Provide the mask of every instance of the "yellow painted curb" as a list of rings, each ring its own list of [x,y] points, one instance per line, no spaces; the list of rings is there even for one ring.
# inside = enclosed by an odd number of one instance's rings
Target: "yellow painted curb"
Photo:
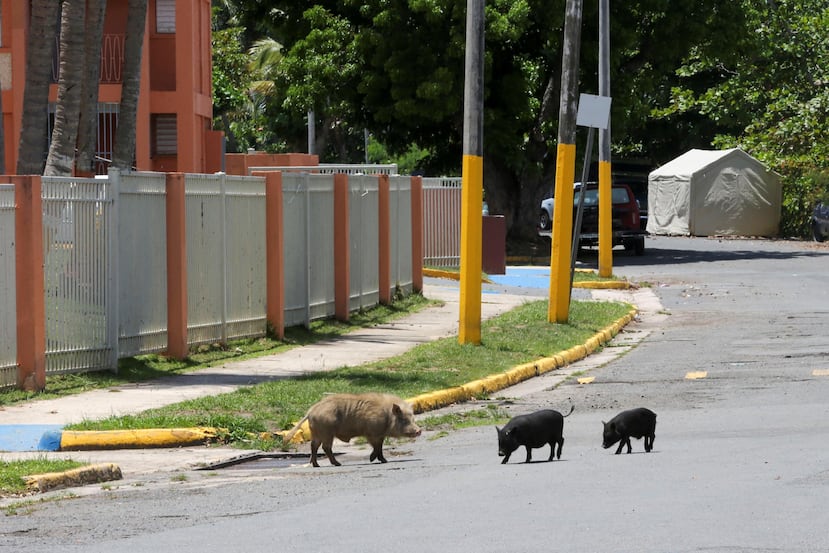
[[[101,431],[62,431],[60,449],[63,451],[82,450],[126,449],[133,448],[172,447],[201,444],[213,440],[221,433],[221,429],[204,427],[190,428],[152,429]]]
[[[448,271],[436,269],[426,268],[422,269],[423,276],[435,278],[443,278],[455,280],[460,280],[460,274],[455,271]]]
[[[491,394],[500,390],[582,359],[612,339],[626,325],[635,317],[638,311],[632,305],[630,311],[625,315],[607,327],[600,330],[583,345],[578,345],[560,353],[516,366],[502,373],[498,373],[455,387],[421,394],[406,400],[417,414],[454,404],[464,402],[479,396]],[[291,443],[299,443],[310,439],[310,430],[306,422],[292,438]],[[275,433],[284,436],[287,430]]]
[[[81,467],[67,471],[27,476],[25,480],[28,487],[40,492],[69,487],[74,487],[122,479],[122,474],[118,465],[111,464],[100,464]]]
[[[288,443],[301,443],[310,440],[311,434],[309,425],[307,421],[305,421],[291,438]],[[273,433],[284,438],[284,437],[290,430],[283,430]]]
[[[458,387],[426,393],[407,399],[416,414],[472,399],[478,395],[490,394],[500,390],[582,359],[609,341],[636,316],[638,310],[633,306],[628,313],[607,327],[600,330],[587,341],[588,346],[578,345],[558,354],[514,367],[508,371],[473,381]]]
[[[573,282],[573,288],[590,289],[627,289],[631,288],[631,284],[626,281],[588,281],[584,282]]]

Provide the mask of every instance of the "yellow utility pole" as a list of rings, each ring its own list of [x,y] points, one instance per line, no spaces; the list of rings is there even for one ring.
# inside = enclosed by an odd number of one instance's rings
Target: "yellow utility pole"
[[[558,139],[556,165],[555,197],[553,219],[550,282],[550,297],[548,307],[548,321],[554,323],[567,323],[569,315],[570,297],[571,248],[572,230],[573,188],[575,168],[575,147],[578,86],[578,67],[582,13],[582,0],[567,0],[566,7],[563,47]]]
[[[484,44],[484,0],[467,0],[465,71],[462,182],[461,246],[460,253],[460,306],[458,339],[460,344],[481,344],[481,294],[482,246],[483,166],[483,66]]]
[[[612,276],[613,257],[612,252],[612,181],[610,141],[610,121],[608,117],[608,124],[606,129],[599,128],[599,192],[598,196],[599,204],[599,244],[598,273],[600,277],[608,278]],[[609,44],[610,46],[609,27],[609,0],[599,0],[599,96],[610,97]]]

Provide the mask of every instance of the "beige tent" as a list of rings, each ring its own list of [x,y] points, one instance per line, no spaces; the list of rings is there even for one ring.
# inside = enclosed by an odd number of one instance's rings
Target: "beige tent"
[[[693,149],[651,172],[648,179],[648,199],[649,213],[647,231],[653,234],[708,236],[718,235],[759,236],[775,236],[779,230],[782,195],[779,175],[766,169],[763,164],[742,150],[736,148],[720,151]]]

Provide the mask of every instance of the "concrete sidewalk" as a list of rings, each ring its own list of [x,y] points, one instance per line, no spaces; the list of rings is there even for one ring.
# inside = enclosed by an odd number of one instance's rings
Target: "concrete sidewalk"
[[[126,415],[190,399],[233,391],[241,387],[275,379],[288,378],[305,373],[358,365],[398,355],[419,344],[458,334],[459,293],[458,283],[442,279],[426,278],[424,284],[424,296],[444,303],[390,323],[356,331],[336,339],[296,348],[280,354],[224,364],[184,375],[148,382],[93,391],[57,399],[30,402],[0,409],[0,429],[31,427],[36,433],[84,420]],[[242,454],[238,449],[187,445],[182,447],[71,452],[67,451],[51,451],[48,456],[67,457],[93,463],[116,463],[125,473],[140,474],[215,463]],[[525,302],[547,298],[547,290],[538,287],[544,280],[544,268],[515,268],[502,277],[493,277],[494,283],[484,285],[482,295],[482,318],[487,319],[508,311]],[[573,299],[586,299],[596,296],[635,303],[634,292],[623,290],[574,290]],[[14,452],[0,452],[0,461],[43,456],[44,452],[30,446]]]

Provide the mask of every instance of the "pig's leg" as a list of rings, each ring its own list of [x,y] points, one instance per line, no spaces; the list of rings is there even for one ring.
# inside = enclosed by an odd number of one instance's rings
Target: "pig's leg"
[[[653,442],[655,437],[656,436],[653,435],[649,436],[645,436],[645,446],[646,452],[650,452],[653,448]]]
[[[526,450],[526,458],[525,462],[528,463],[532,462],[531,461],[531,447],[528,445],[525,446]]]
[[[512,453],[506,453],[503,460],[502,460],[501,464],[506,464],[508,461],[511,454]]]
[[[557,459],[560,459],[563,447],[564,439],[563,437],[559,439],[558,444]]]
[[[627,446],[627,452],[628,454],[632,453],[632,448],[631,443],[630,436],[628,436],[625,438],[625,442]]]
[[[380,438],[379,440],[376,439],[369,442],[373,449],[370,458],[370,463],[377,459],[382,463],[386,463],[387,461],[383,455],[382,450],[383,443],[384,439]]]
[[[332,440],[324,442],[322,444],[323,449],[327,457],[332,465],[340,467],[341,463],[337,461],[333,454],[332,446],[333,442],[333,438]]]
[[[620,454],[625,444],[625,439],[621,439],[619,442],[619,445],[615,453],[616,455]]]
[[[320,443],[318,440],[312,439],[311,442],[311,458],[310,458],[312,466],[319,467],[317,459],[317,454]]]

